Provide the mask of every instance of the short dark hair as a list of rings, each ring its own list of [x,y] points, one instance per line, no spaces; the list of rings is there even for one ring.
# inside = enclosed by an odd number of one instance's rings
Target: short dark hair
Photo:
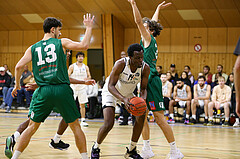
[[[189,65],[185,65],[184,67],[188,67],[189,70],[191,70]]]
[[[145,17],[141,20],[143,20],[143,23],[147,23],[150,31],[153,31],[153,36],[156,37],[159,35],[160,35],[161,30],[163,30],[163,26],[159,23],[146,17]]]
[[[62,27],[62,25],[61,20],[57,19],[53,17],[48,17],[44,20],[43,27],[44,33],[50,33],[50,29],[53,27],[56,27],[54,28],[58,27]]]
[[[143,51],[143,48],[140,44],[136,43],[135,44],[131,44],[128,48],[127,52],[129,57],[133,57],[134,53],[134,51],[140,51],[138,52]]]
[[[76,59],[77,59],[79,55],[83,55],[84,58],[85,56],[86,55],[82,52],[78,52],[76,55]]]
[[[178,78],[177,77],[176,82],[179,81],[184,82],[184,79],[180,78]]]
[[[219,66],[223,69],[223,66],[220,64],[216,65]]]
[[[199,75],[198,80],[200,79],[204,79],[205,82],[206,80],[205,76],[200,76]]]
[[[162,66],[160,65],[156,66],[159,67],[161,70],[162,68]]]
[[[205,68],[209,70],[207,71],[210,71],[210,67],[207,65],[202,68]]]

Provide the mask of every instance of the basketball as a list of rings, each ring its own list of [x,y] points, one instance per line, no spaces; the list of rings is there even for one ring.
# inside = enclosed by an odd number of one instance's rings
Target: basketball
[[[134,97],[130,99],[130,103],[134,104],[129,108],[130,113],[135,116],[140,116],[144,114],[147,108],[146,103],[144,99],[140,97]]]

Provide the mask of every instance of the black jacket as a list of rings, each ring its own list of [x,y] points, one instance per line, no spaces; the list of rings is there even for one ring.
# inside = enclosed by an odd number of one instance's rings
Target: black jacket
[[[0,87],[10,87],[11,79],[11,78],[6,72],[4,76],[0,75]]]

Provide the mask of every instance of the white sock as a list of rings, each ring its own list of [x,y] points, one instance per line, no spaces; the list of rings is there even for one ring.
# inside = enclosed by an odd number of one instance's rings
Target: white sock
[[[148,140],[143,140],[145,150],[146,149],[150,149],[150,141]]]
[[[205,115],[205,119],[208,119],[207,115],[206,117]]]
[[[190,115],[188,114],[186,114],[186,119],[189,119]]]
[[[18,159],[18,158],[21,154],[21,152],[17,150],[15,150],[13,155],[11,159]]]
[[[81,153],[82,159],[88,159],[88,156],[86,151],[85,153]]]
[[[174,119],[174,114],[170,114],[170,118]]]
[[[129,151],[132,151],[136,146],[137,142],[130,141]]]
[[[192,118],[196,120],[196,115],[192,115]]]
[[[213,116],[208,118],[210,119],[208,120],[213,120]]]
[[[85,118],[81,118],[81,122],[85,122]]]
[[[60,135],[56,133],[53,139],[54,143],[59,143],[60,140],[62,135]]]
[[[229,117],[225,117],[225,121],[229,121]]]
[[[12,135],[14,135],[14,139],[16,143],[19,137],[20,137],[20,133],[17,131]]]
[[[239,123],[239,118],[236,118],[236,122]]]
[[[175,141],[170,143],[169,142],[171,150],[169,151],[176,151],[177,149]]]
[[[100,147],[100,143],[99,145],[96,141],[93,148],[95,149]]]

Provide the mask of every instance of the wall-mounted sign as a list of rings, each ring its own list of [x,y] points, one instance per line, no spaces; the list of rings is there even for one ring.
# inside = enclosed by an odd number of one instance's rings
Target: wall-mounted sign
[[[194,50],[197,52],[199,52],[203,49],[202,48],[201,44],[197,44],[194,46]]]

